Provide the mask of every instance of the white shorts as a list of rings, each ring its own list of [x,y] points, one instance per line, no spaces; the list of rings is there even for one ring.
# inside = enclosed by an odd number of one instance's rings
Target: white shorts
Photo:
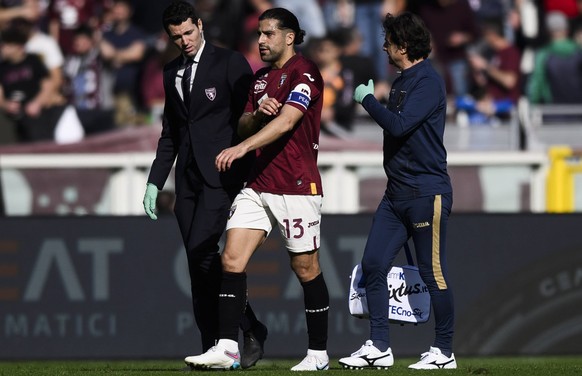
[[[279,228],[282,236],[285,240],[286,248],[291,252],[301,253],[318,249],[320,245],[320,230],[322,197],[318,195],[283,195],[257,192],[249,188],[244,188],[237,196],[232,204],[227,223],[226,230],[234,228],[244,228],[265,230],[267,237],[276,223]]]

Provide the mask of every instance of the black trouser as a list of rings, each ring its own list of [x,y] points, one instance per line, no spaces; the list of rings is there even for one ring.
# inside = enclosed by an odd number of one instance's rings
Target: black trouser
[[[222,270],[218,243],[224,231],[231,204],[242,187],[238,186],[223,188],[211,188],[204,183],[197,167],[194,162],[181,180],[180,185],[176,187],[176,200],[174,210],[180,229],[187,254],[188,264],[191,281],[192,299],[194,316],[201,335],[203,352],[213,346],[218,338],[218,295],[220,291],[221,274]]]

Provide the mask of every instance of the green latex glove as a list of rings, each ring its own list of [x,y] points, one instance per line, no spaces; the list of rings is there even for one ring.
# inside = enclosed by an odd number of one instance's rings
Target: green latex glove
[[[156,205],[156,201],[158,193],[158,189],[153,183],[148,183],[146,189],[143,201],[144,209],[147,215],[153,220],[157,220],[157,216],[154,212]]]
[[[372,79],[370,79],[368,83],[368,85],[360,84],[355,90],[353,96],[353,98],[356,102],[361,104],[364,99],[368,94],[372,94],[373,96],[374,90],[374,84]]]

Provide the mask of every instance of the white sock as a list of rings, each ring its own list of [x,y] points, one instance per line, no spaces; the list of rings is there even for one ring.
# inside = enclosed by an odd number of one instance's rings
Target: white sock
[[[219,346],[225,349],[230,352],[234,353],[239,352],[238,342],[228,339],[220,339],[217,344],[217,346]]]
[[[311,355],[314,356],[319,359],[329,359],[328,355],[326,350],[316,350],[308,349],[307,354],[307,355]]]

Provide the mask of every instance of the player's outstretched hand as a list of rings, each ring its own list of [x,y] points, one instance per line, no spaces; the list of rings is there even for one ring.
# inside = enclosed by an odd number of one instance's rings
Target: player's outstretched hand
[[[374,95],[374,83],[372,79],[370,79],[368,83],[368,85],[361,84],[356,88],[354,92],[353,99],[358,103],[362,103],[362,102],[366,96],[370,94]]]
[[[221,172],[227,171],[231,166],[234,161],[243,157],[247,152],[242,145],[243,144],[238,144],[238,145],[225,149],[218,154],[215,160],[215,165],[218,171]]]
[[[158,216],[154,213],[156,206],[156,201],[158,193],[158,189],[153,183],[148,183],[146,187],[146,191],[144,196],[143,203],[144,209],[146,213],[152,220],[156,220]]]

